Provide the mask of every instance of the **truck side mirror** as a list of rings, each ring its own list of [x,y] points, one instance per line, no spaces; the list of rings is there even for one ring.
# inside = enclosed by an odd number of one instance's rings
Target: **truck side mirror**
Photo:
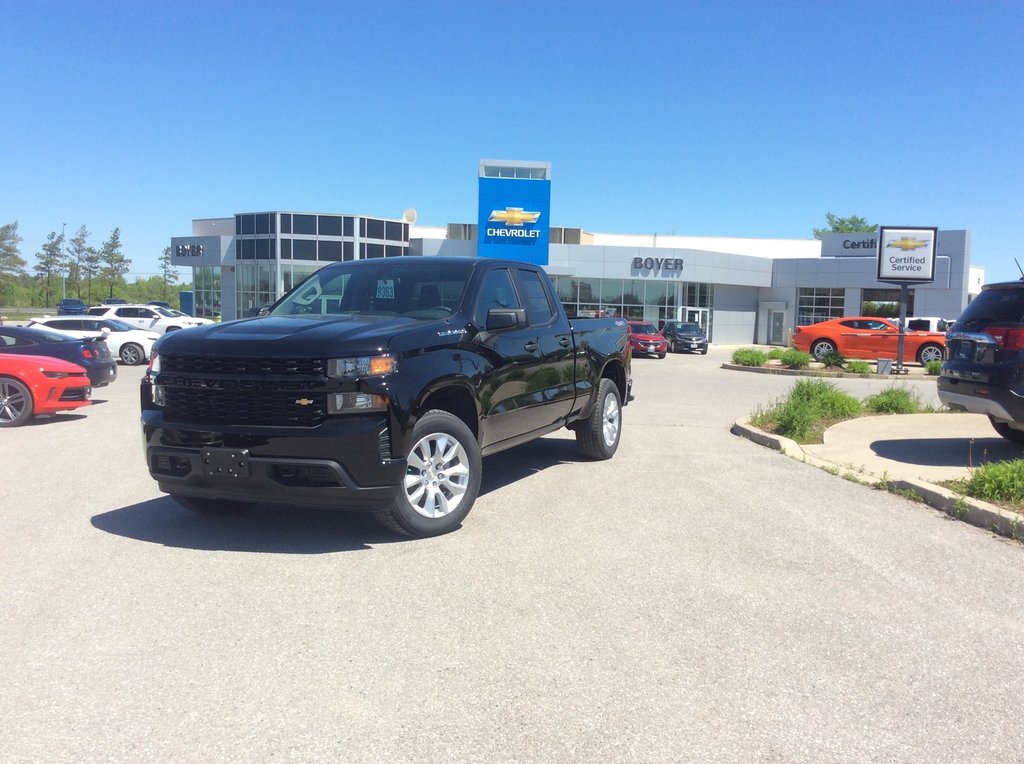
[[[526,324],[526,315],[524,309],[494,308],[487,311],[487,319],[486,330],[493,331],[518,327]]]

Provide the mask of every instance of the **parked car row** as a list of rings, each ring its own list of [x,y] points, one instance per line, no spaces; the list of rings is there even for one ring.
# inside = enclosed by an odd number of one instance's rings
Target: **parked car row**
[[[667,353],[692,352],[707,354],[709,342],[706,332],[698,323],[671,320],[666,322],[660,330],[650,321],[628,321],[630,345],[633,354],[647,355],[665,359]]]

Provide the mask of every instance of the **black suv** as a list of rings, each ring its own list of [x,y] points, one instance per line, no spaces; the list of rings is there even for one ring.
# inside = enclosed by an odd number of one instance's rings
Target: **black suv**
[[[1020,281],[985,285],[948,332],[946,340],[946,361],[942,364],[938,384],[938,397],[948,408],[987,415],[999,436],[1024,445],[1024,279]]]
[[[697,323],[674,321],[667,321],[664,326],[662,332],[668,341],[669,352],[691,351],[706,354],[708,350],[708,339],[706,333]]]

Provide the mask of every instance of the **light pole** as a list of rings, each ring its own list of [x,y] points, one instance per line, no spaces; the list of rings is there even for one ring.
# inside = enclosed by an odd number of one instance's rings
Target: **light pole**
[[[62,298],[66,298],[66,275],[65,271],[66,265],[66,260],[64,244],[65,244],[65,238],[64,240],[66,223],[62,223],[61,246],[61,256],[62,260],[61,264],[62,270]]]

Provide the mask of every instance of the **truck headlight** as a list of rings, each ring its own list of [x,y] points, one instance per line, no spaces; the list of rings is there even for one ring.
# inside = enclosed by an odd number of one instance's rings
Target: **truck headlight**
[[[327,373],[330,377],[342,379],[355,379],[382,375],[394,372],[397,368],[397,357],[390,355],[329,359]]]
[[[151,353],[150,363],[147,372],[147,376],[152,384],[151,389],[151,397],[154,405],[161,407],[165,407],[165,392],[162,386],[155,384],[156,379],[161,367],[160,356],[155,351]]]

